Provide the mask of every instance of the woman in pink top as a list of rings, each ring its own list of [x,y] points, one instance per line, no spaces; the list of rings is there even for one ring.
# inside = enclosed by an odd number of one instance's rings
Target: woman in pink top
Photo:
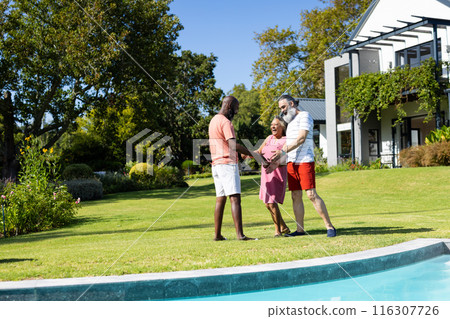
[[[286,163],[281,164],[280,161],[272,162],[267,168],[261,167],[261,185],[259,198],[263,201],[270,212],[275,226],[275,237],[281,236],[290,232],[281,215],[278,205],[283,203],[286,189],[287,171]],[[286,142],[285,132],[286,130],[286,123],[278,116],[276,116],[271,123],[271,127],[272,135],[268,136],[257,152],[261,154],[265,159],[270,159],[276,150],[280,150]]]

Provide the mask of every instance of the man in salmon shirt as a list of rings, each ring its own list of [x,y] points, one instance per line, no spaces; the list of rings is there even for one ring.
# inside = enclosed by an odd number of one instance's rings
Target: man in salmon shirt
[[[240,240],[255,240],[244,235],[242,226],[241,191],[237,152],[255,157],[260,160],[260,155],[250,151],[236,142],[236,137],[233,125],[231,121],[238,112],[239,106],[238,100],[232,96],[226,96],[222,102],[221,110],[212,119],[209,126],[209,141],[212,160],[212,171],[216,192],[216,201],[214,217],[215,219],[215,241],[227,240],[222,236],[221,231],[224,209],[228,195],[230,199],[232,216],[234,221],[237,237]]]

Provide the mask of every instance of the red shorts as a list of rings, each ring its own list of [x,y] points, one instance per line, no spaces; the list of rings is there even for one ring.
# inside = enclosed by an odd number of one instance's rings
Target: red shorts
[[[315,167],[314,162],[306,163],[296,163],[290,162],[287,164],[288,182],[289,190],[293,191],[296,190],[305,190],[312,189],[316,188],[315,181]]]

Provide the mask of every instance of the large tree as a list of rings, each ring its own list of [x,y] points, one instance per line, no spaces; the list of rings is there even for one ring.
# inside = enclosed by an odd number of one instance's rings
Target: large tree
[[[253,65],[254,85],[261,93],[261,112],[263,121],[268,122],[273,115],[277,113],[277,98],[285,92],[297,97],[323,98],[325,90],[324,83],[324,61],[338,54],[362,15],[372,0],[321,0],[327,6],[321,9],[305,10],[300,13],[300,28],[297,32],[291,28],[279,30],[278,27],[270,28],[260,34],[256,34],[256,39],[261,49],[260,57]]]
[[[194,138],[207,138],[210,115],[216,113],[220,104],[220,99],[223,94],[222,90],[215,87],[215,81],[213,71],[217,58],[212,55],[197,54],[190,51],[183,51],[171,56],[172,74],[168,74],[167,93],[155,91],[145,95],[145,87],[143,83],[141,94],[136,93],[142,88],[131,83],[125,88],[116,88],[117,94],[110,94],[107,99],[99,100],[97,107],[86,116],[85,132],[100,144],[106,147],[105,159],[109,161],[125,161],[125,144],[127,139],[144,129],[149,129],[171,139],[166,146],[170,145],[175,165],[192,156]],[[153,89],[153,83],[147,83],[146,75],[142,74],[141,82],[146,82],[149,87]]]
[[[3,176],[14,176],[16,146],[14,140],[14,132],[43,137],[47,149],[58,140],[63,133],[75,129],[77,117],[88,113],[97,121],[93,126],[102,129],[101,134],[109,137],[112,147],[124,149],[124,139],[144,128],[149,128],[167,135],[175,131],[173,139],[179,139],[184,134],[190,134],[186,128],[198,124],[202,118],[200,110],[207,112],[211,105],[217,104],[222,93],[215,88],[212,70],[216,58],[198,55],[188,52],[176,53],[179,48],[176,39],[182,27],[177,17],[169,13],[169,0],[88,0],[20,0],[16,1],[0,0],[1,25],[0,60],[0,91],[7,92],[0,102],[3,139]],[[196,92],[207,91],[192,95],[184,93],[188,87]],[[186,153],[182,146],[177,146],[178,153]],[[108,135],[113,131],[120,135],[113,141],[114,135]]]
[[[254,146],[260,139],[264,139],[269,132],[270,132],[269,127],[264,127],[259,123],[260,111],[261,108],[259,92],[255,89],[247,90],[244,84],[234,85],[232,90],[227,94],[237,98],[239,102],[239,113],[234,117],[233,122],[236,132],[237,138],[241,140],[249,140]]]

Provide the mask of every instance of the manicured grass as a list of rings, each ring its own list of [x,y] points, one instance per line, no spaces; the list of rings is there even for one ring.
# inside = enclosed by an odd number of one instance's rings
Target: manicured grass
[[[296,238],[273,238],[274,230],[269,213],[258,198],[259,186],[259,176],[243,176],[242,181],[242,202],[244,221],[244,231],[247,236],[258,237],[259,241],[237,242],[228,202],[225,211],[223,234],[230,240],[223,242],[212,241],[214,231],[213,216],[215,193],[212,178],[190,180],[191,188],[180,198],[186,189],[157,190],[109,195],[100,201],[82,203],[76,222],[69,226],[61,229],[0,240],[0,280],[12,280],[130,274],[135,273],[160,272],[269,263],[312,258],[353,252],[390,245],[423,237],[450,238],[450,182],[450,168],[446,167],[342,172],[317,176],[317,191],[326,203],[333,222],[338,230],[338,238],[328,238],[322,221],[314,210],[308,199],[304,196],[306,213],[305,226],[310,235]],[[282,213],[291,230],[295,230],[290,193],[287,193]]]

